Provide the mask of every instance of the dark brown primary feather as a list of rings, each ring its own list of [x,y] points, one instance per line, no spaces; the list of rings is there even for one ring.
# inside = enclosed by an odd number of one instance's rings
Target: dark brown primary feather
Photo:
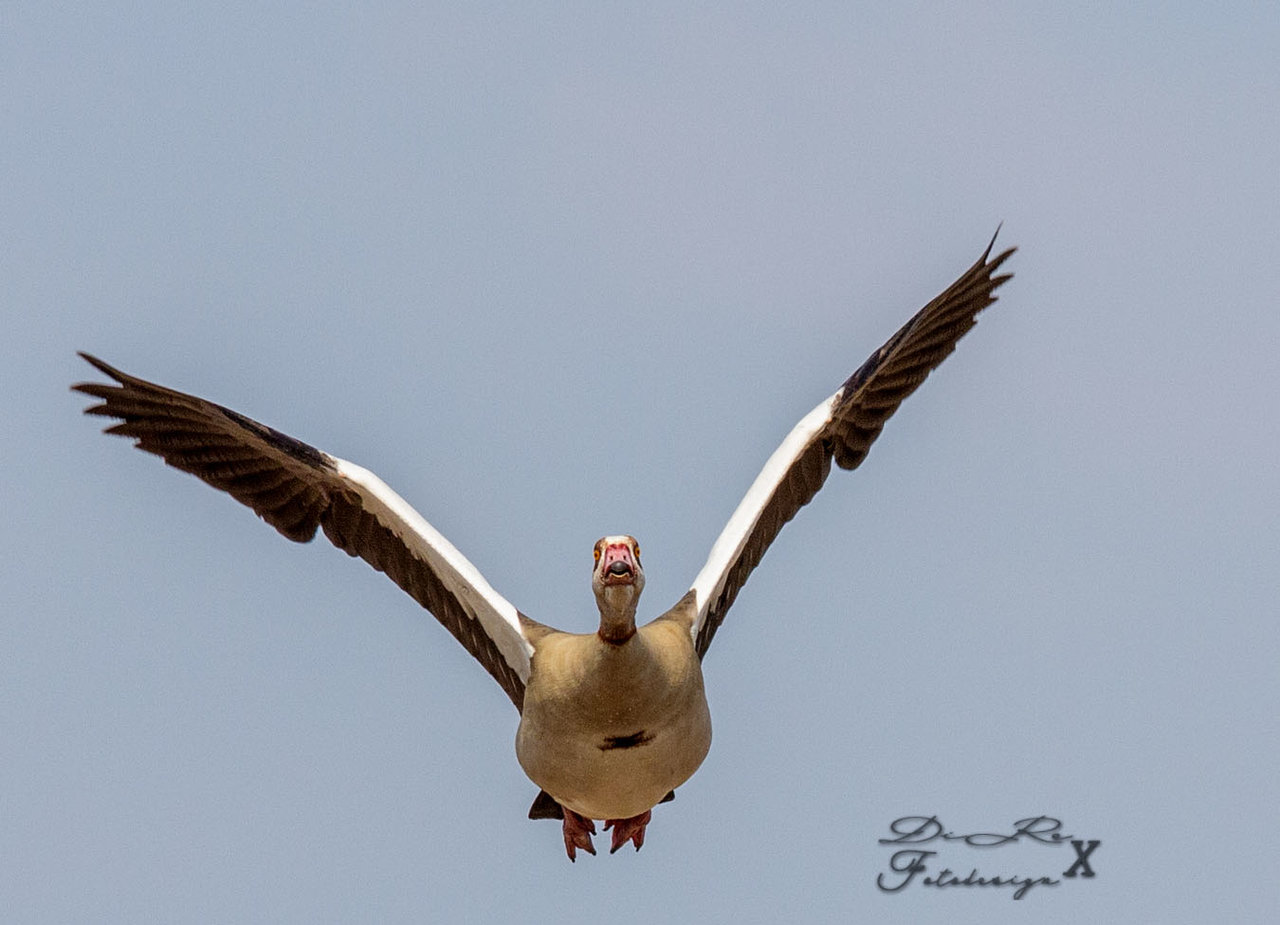
[[[360,491],[337,472],[333,458],[311,446],[215,403],[133,377],[83,352],[84,359],[120,384],[82,383],[72,388],[102,401],[85,412],[120,420],[105,432],[133,438],[139,448],[162,457],[170,465],[194,475],[246,505],[286,537],[297,542],[310,541],[320,527],[335,545],[383,572],[433,614],[494,677],[519,710],[523,705],[524,684],[480,625],[428,564],[412,552],[395,532],[366,509]]]
[[[958,340],[974,326],[978,313],[997,300],[993,292],[1013,274],[994,275],[1016,248],[1010,248],[988,261],[995,240],[994,236],[983,255],[951,286],[925,306],[862,365],[841,387],[828,422],[798,455],[764,505],[737,559],[730,565],[725,583],[708,611],[695,645],[702,657],[738,593],[784,524],[809,502],[826,480],[833,459],[843,469],[857,468],[884,425],[897,408],[954,349]]]

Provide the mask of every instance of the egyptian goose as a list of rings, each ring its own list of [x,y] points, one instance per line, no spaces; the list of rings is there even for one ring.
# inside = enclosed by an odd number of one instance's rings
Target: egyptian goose
[[[712,547],[708,560],[676,606],[642,627],[636,625],[637,604],[645,582],[639,544],[629,535],[606,536],[595,544],[591,583],[601,619],[597,633],[570,634],[531,620],[496,592],[463,555],[375,475],[217,404],[135,378],[86,353],[80,356],[119,384],[83,383],[72,388],[102,401],[85,412],[119,420],[105,431],[135,439],[137,446],[227,492],[292,541],[306,542],[321,528],[336,546],[386,574],[434,615],[494,677],[521,713],[515,749],[523,770],[540,789],[529,818],[562,818],[564,845],[571,861],[579,848],[593,855],[594,820],[603,820],[615,851],[628,841],[641,848],[652,807],[666,800],[696,771],[710,747],[711,727],[700,664],[729,607],[779,530],[823,485],[833,460],[844,469],[856,468],[896,408],[952,350],[1011,274],[995,275],[1014,248],[989,259],[995,238],[978,261],[877,350],[837,391],[802,418],[767,462]]]

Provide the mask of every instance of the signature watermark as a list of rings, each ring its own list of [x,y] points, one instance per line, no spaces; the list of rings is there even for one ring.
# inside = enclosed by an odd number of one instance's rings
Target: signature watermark
[[[899,846],[888,861],[888,869],[877,876],[876,884],[885,893],[900,893],[912,885],[937,889],[956,887],[990,887],[1012,889],[1012,899],[1021,899],[1036,886],[1059,886],[1064,879],[1093,878],[1092,858],[1101,840],[1079,838],[1064,833],[1062,821],[1050,816],[1038,816],[1017,820],[1008,832],[976,832],[964,834],[949,831],[936,816],[905,816],[894,820],[889,827],[892,837],[879,839],[880,845]],[[963,876],[950,866],[962,870],[970,864],[954,864],[958,846],[986,850],[1014,844],[1060,847],[1069,845],[1075,854],[1065,870],[1048,874],[987,874],[973,867]],[[1055,862],[1047,857],[1043,862],[1046,867]],[[942,849],[951,846],[944,860]]]

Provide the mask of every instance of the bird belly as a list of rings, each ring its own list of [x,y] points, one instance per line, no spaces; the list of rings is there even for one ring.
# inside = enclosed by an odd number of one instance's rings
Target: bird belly
[[[565,728],[536,715],[523,718],[517,738],[517,757],[530,779],[566,807],[589,819],[626,819],[644,812],[693,775],[709,751],[711,733],[709,713],[703,699],[699,708],[676,717],[653,717],[649,723],[591,728]]]
[[[529,778],[564,806],[591,819],[626,819],[645,812],[693,775],[709,751],[712,731],[700,667],[686,636],[679,645],[659,644],[658,633],[678,634],[675,628],[658,627],[636,640],[638,644],[618,651],[604,649],[585,659],[568,647],[599,645],[573,636],[559,647],[545,646],[536,654],[516,743],[517,758]]]

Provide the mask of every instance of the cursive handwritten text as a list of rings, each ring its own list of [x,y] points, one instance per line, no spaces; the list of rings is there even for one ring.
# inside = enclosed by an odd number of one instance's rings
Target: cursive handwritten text
[[[957,887],[1011,887],[1016,888],[1012,895],[1015,900],[1022,899],[1032,887],[1040,885],[1053,886],[1059,884],[1059,880],[1045,876],[1038,877],[1002,876],[982,877],[975,867],[962,879],[949,868],[945,868],[935,876],[926,876],[919,878],[922,885],[936,888]],[[884,892],[895,893],[904,889],[919,875],[927,873],[925,859],[934,856],[937,852],[918,849],[904,849],[895,852],[890,861],[891,874],[881,873],[876,880],[878,888]]]
[[[1061,833],[1062,824],[1060,820],[1046,816],[1038,816],[1015,821],[1012,833],[989,833],[957,834],[946,830],[936,816],[908,816],[895,819],[889,827],[895,837],[879,839],[879,844],[924,844],[937,839],[948,841],[961,841],[972,847],[992,847],[1016,842],[1023,838],[1044,844],[1056,844],[1072,839],[1071,835]]]

